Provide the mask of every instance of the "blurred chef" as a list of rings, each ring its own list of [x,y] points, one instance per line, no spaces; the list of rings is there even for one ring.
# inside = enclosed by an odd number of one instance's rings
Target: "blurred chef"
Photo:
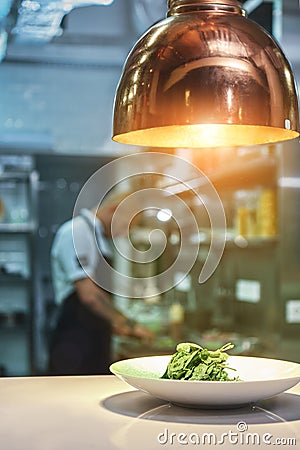
[[[153,332],[130,319],[114,307],[111,294],[97,283],[97,273],[100,274],[105,264],[103,258],[108,261],[112,258],[112,252],[109,240],[111,236],[111,227],[114,214],[125,194],[110,194],[99,206],[91,210],[83,209],[79,215],[63,224],[59,229],[54,239],[51,251],[52,277],[56,303],[59,305],[59,316],[51,339],[49,355],[49,375],[60,375],[108,374],[111,361],[111,342],[113,333],[122,336],[130,336],[144,341],[148,345],[152,344]],[[121,235],[128,226],[127,222],[118,217],[114,229],[114,236]]]

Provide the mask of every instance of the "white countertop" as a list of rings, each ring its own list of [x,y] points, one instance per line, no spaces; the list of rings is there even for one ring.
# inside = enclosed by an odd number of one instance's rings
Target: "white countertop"
[[[203,448],[238,449],[268,449],[273,448],[300,449],[300,384],[291,390],[274,398],[260,402],[258,406],[227,410],[205,410],[184,408],[166,403],[135,390],[114,376],[97,376],[81,377],[50,377],[0,378],[0,448],[4,450],[135,450]],[[210,437],[206,436],[206,445],[200,444],[198,439],[205,439],[205,433],[213,433]],[[239,438],[239,444],[233,442]]]

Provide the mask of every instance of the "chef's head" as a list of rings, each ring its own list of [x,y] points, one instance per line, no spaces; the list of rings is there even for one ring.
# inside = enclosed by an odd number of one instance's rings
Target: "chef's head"
[[[138,198],[133,190],[120,191],[118,190],[111,190],[97,207],[93,208],[93,211],[101,222],[106,236],[109,237],[115,237],[123,235],[132,227],[138,223],[138,216],[141,209]]]

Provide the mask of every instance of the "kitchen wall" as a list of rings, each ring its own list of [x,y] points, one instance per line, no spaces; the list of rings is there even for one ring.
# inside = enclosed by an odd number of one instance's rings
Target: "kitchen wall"
[[[129,151],[122,146],[111,142],[112,109],[114,94],[124,60],[137,34],[128,11],[132,2],[117,0],[110,6],[89,7],[76,9],[65,17],[63,24],[64,32],[61,37],[53,38],[49,43],[14,40],[13,36],[8,46],[6,58],[0,66],[0,83],[3,87],[1,97],[0,120],[0,147],[5,147],[41,150],[52,150],[56,152],[79,154],[120,153]]]
[[[119,68],[98,68],[79,66],[42,64],[34,65],[26,63],[3,63],[0,69],[0,84],[6,88],[2,90],[1,98],[2,106],[0,112],[0,141],[5,148],[6,141],[11,146],[30,148],[33,144],[35,150],[45,149],[63,153],[81,154],[84,152],[97,154],[101,153],[101,149],[106,143],[110,139],[113,95],[119,75]]]

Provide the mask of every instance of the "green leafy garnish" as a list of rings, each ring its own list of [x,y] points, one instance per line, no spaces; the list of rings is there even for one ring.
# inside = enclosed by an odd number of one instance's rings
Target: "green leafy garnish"
[[[161,378],[166,379],[208,381],[241,381],[239,377],[230,378],[226,370],[235,370],[227,365],[226,362],[229,356],[225,351],[232,349],[235,345],[228,343],[213,352],[197,344],[187,342],[189,343],[179,343],[176,348],[176,353],[172,355],[165,372]]]

